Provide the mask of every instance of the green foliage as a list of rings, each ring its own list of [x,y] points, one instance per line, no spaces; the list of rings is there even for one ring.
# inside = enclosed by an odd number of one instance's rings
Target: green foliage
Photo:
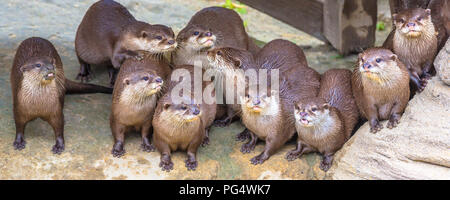
[[[220,6],[226,8],[231,9],[242,15],[243,14],[247,14],[247,10],[245,6],[241,3],[236,1],[236,3],[233,3],[232,0],[226,0],[224,4],[223,4]],[[247,21],[242,22],[247,29]]]
[[[385,25],[383,21],[379,21],[376,25],[376,29],[380,31],[384,30],[385,29]]]

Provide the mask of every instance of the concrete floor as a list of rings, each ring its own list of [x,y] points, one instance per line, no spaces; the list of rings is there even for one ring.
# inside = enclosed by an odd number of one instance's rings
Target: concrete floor
[[[54,142],[54,136],[50,126],[41,120],[37,120],[28,124],[25,131],[27,146],[23,151],[15,151],[12,146],[15,134],[9,76],[15,50],[21,41],[33,35],[49,39],[56,47],[63,61],[66,77],[72,79],[76,76],[79,66],[74,50],[74,40],[77,27],[87,9],[94,1],[90,0],[73,1],[69,0],[43,0],[39,1],[17,0],[1,0],[0,17],[0,168],[0,179],[322,179],[326,174],[319,169],[320,156],[313,154],[309,154],[293,162],[287,162],[284,158],[285,153],[294,147],[293,142],[287,145],[263,165],[252,166],[248,160],[262,151],[264,144],[260,142],[253,153],[245,155],[239,152],[241,143],[234,141],[234,136],[245,128],[238,122],[226,128],[213,127],[211,131],[211,142],[209,146],[200,149],[198,153],[199,166],[196,172],[188,172],[184,166],[185,153],[175,153],[173,157],[175,167],[171,173],[162,172],[159,168],[159,152],[146,153],[140,150],[140,136],[136,133],[127,134],[126,141],[126,155],[121,158],[113,158],[110,153],[113,142],[109,126],[109,116],[112,96],[103,94],[81,95],[66,96],[64,109],[66,150],[60,155],[53,155],[50,150]],[[248,12],[242,16],[247,21],[249,34],[258,40],[265,42],[278,38],[284,38],[304,46],[309,65],[321,73],[330,68],[351,68],[356,60],[355,55],[342,58],[331,47],[316,39],[249,7]],[[119,0],[139,20],[146,21],[153,24],[158,23],[171,26],[176,33],[180,31],[194,13],[204,7],[218,5],[224,1],[207,0],[143,0],[139,1]],[[387,30],[377,32],[377,45],[382,44],[390,29],[388,19],[389,13],[386,0],[381,0],[379,8],[379,19],[386,21]],[[94,72],[96,76],[92,83],[104,85],[108,83],[106,69],[96,68]]]

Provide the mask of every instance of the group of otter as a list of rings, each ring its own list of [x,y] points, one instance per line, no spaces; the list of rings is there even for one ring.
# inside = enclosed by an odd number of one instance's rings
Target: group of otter
[[[91,78],[91,66],[108,66],[110,81],[113,88],[69,81],[64,76],[62,62],[55,48],[48,40],[34,37],[23,41],[16,52],[11,73],[11,81],[16,132],[14,148],[19,150],[25,148],[24,132],[26,123],[38,117],[50,123],[57,139],[52,151],[59,155],[64,149],[64,127],[63,106],[65,93],[112,93],[112,108],[110,118],[110,126],[114,141],[112,156],[119,157],[125,154],[124,143],[125,133],[131,130],[140,131],[142,138],[142,150],[150,152],[156,149],[161,153],[160,167],[165,171],[172,170],[171,152],[178,150],[187,151],[186,167],[190,170],[195,170],[197,166],[196,152],[199,146],[209,144],[208,130],[213,124],[226,126],[239,117],[246,129],[237,135],[237,140],[246,141],[242,146],[241,153],[253,152],[258,140],[264,140],[266,144],[263,152],[250,160],[254,165],[263,163],[297,133],[297,147],[286,154],[286,159],[291,161],[309,152],[319,152],[324,156],[319,168],[326,171],[330,168],[334,155],[350,137],[360,117],[369,121],[371,132],[375,133],[382,128],[379,120],[389,120],[387,127],[392,128],[397,126],[410,97],[410,92],[422,91],[432,73],[432,62],[439,47],[437,33],[432,21],[430,9],[419,8],[405,10],[393,16],[395,27],[391,50],[386,48],[370,48],[359,54],[357,64],[353,72],[345,69],[331,69],[321,75],[308,66],[303,50],[293,43],[282,39],[273,40],[261,48],[255,45],[246,32],[241,18],[233,10],[217,7],[205,8],[196,13],[176,37],[171,28],[163,25],[153,25],[136,20],[125,7],[111,0],[103,0],[95,3],[88,9],[76,33],[75,47],[80,66],[78,77],[83,83]],[[171,96],[172,90],[183,80],[173,80],[173,70],[183,69],[194,75],[195,62],[200,62],[202,72],[209,68],[217,72],[214,80],[202,81],[202,91],[209,90],[207,86],[219,80],[235,80],[234,84],[229,84],[224,88],[223,93],[245,85],[245,94],[237,95],[232,103],[223,104],[198,101],[192,98],[194,90],[182,91],[189,93],[187,101],[176,103]],[[274,90],[270,84],[265,92],[254,92],[255,87],[249,87],[242,71],[250,69],[256,70],[267,69],[270,77],[275,69],[279,72],[279,88]],[[410,90],[410,81],[416,89]]]

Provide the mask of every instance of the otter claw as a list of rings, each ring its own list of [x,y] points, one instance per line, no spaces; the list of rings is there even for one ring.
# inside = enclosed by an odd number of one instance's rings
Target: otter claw
[[[264,154],[261,154],[255,157],[250,160],[253,165],[255,165],[262,164],[265,160],[269,159],[265,157]]]
[[[185,166],[186,166],[188,171],[195,171],[198,165],[198,162],[195,160],[186,159],[185,162]]]
[[[59,154],[58,155],[62,153],[63,152],[65,148],[64,145],[55,144],[52,148],[52,152],[55,154]]]
[[[173,162],[169,161],[161,161],[159,165],[161,167],[162,171],[165,171],[170,172],[170,170],[173,170],[173,166],[174,166]]]
[[[20,140],[22,141],[14,141],[13,145],[15,150],[19,150],[19,151],[25,148],[26,144],[25,140]]]
[[[141,149],[146,152],[154,152],[156,148],[155,147],[153,144],[141,144]]]
[[[240,141],[243,142],[251,137],[250,136],[250,135],[248,131],[246,130],[243,131],[236,136],[236,141]]]
[[[253,151],[255,147],[256,146],[250,143],[245,143],[247,144],[243,144],[241,147],[241,150],[240,151],[244,154],[249,153]]]
[[[287,153],[285,157],[288,161],[293,161],[298,158],[300,157],[300,153],[295,150],[294,150],[287,152]]]

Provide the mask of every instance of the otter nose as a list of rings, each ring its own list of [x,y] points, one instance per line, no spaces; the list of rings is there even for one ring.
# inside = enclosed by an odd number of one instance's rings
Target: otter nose
[[[305,112],[300,112],[300,114],[303,118],[304,117],[308,114]]]
[[[258,99],[254,99],[253,102],[254,105],[258,105],[262,102]]]
[[[198,115],[200,112],[200,110],[196,108],[194,108],[193,114],[196,115]]]
[[[169,40],[168,43],[169,44],[171,45],[175,43],[175,40]]]
[[[154,80],[158,83],[162,83],[163,82],[162,78],[159,77]]]
[[[207,32],[206,31],[205,36],[210,37],[212,36],[212,33],[211,32]]]
[[[415,25],[416,24],[411,22],[407,24],[407,27],[414,27]]]
[[[369,63],[365,63],[363,66],[365,70],[366,68],[366,70],[371,68],[372,67]]]

